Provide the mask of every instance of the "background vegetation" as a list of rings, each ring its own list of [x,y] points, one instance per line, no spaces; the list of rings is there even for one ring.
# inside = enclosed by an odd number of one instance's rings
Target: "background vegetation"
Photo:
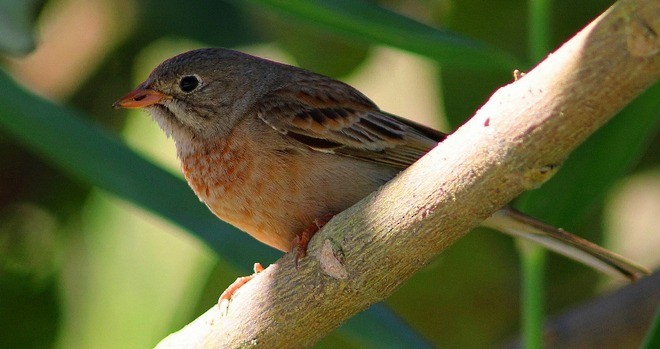
[[[0,148],[0,348],[139,348],[152,346],[169,333],[181,327],[216,302],[218,294],[238,275],[246,274],[254,261],[270,263],[281,255],[212,217],[181,180],[172,145],[144,113],[111,110],[110,104],[144,79],[157,62],[184,50],[207,46],[230,47],[297,65],[347,81],[362,90],[384,109],[450,131],[473,113],[496,88],[511,81],[513,69],[527,70],[612,4],[608,1],[588,0],[577,3],[565,1],[388,0],[384,1],[323,0],[283,2],[263,0],[190,3],[171,0],[90,0],[11,1],[0,2]],[[521,311],[521,269],[514,241],[500,234],[477,230],[445,252],[388,300],[358,316],[319,344],[319,348],[347,347],[432,346],[477,348],[499,346],[518,335],[521,326],[527,330],[530,347],[538,343],[538,323],[543,312],[553,316],[617,287],[622,280],[612,280],[562,257],[547,256],[547,272],[540,266],[546,258],[541,251],[525,252],[527,294]],[[518,208],[631,257],[654,269],[660,262],[657,252],[660,209],[660,182],[658,122],[660,114],[660,90],[656,84],[576,152],[552,181],[519,200]]]

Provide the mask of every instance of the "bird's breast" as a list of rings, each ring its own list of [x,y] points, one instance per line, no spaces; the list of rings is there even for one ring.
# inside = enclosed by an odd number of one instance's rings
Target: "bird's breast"
[[[295,235],[295,225],[299,222],[293,217],[289,217],[290,203],[286,198],[288,187],[286,177],[295,169],[283,167],[283,163],[276,158],[263,153],[263,147],[246,137],[231,137],[220,140],[186,156],[181,157],[182,171],[191,188],[216,216],[225,221],[248,233],[260,241],[281,250],[288,250]]]
[[[283,251],[288,251],[296,235],[312,224],[316,218],[341,212],[377,188],[396,174],[397,170],[384,167],[367,162],[304,149],[285,151],[279,146],[274,147],[280,135],[276,133],[259,132],[257,137],[249,133],[250,128],[236,128],[231,135],[181,156],[183,173],[192,189],[216,216],[253,236],[259,241]]]
[[[183,173],[190,186],[201,199],[206,202],[210,199],[222,197],[234,191],[237,187],[245,183],[252,171],[252,162],[249,155],[245,149],[241,149],[236,147],[228,141],[222,140],[205,149],[186,156],[181,159]]]

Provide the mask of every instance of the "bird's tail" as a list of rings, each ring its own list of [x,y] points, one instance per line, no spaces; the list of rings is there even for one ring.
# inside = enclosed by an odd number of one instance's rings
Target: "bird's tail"
[[[508,206],[498,211],[481,224],[483,225],[511,235],[533,241],[551,250],[609,274],[616,275],[622,275],[633,281],[641,276],[651,274],[648,269],[626,258],[579,237],[569,233],[560,228],[556,228],[539,221]]]

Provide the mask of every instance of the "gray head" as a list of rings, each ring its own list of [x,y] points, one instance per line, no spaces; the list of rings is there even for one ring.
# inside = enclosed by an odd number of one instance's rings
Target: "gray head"
[[[273,90],[292,67],[231,50],[219,48],[206,48],[189,51],[168,59],[155,68],[148,78],[133,91],[114,103],[113,107],[134,108],[145,108],[165,132],[178,143],[201,138],[222,137],[228,134],[232,128],[260,97]]]

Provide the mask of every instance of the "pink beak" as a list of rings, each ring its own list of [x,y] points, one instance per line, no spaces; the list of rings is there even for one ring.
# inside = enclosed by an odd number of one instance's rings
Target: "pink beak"
[[[121,108],[126,108],[130,109],[147,107],[152,105],[157,104],[163,101],[171,98],[171,96],[149,89],[142,88],[138,87],[138,88],[129,93],[112,104],[114,109]]]

